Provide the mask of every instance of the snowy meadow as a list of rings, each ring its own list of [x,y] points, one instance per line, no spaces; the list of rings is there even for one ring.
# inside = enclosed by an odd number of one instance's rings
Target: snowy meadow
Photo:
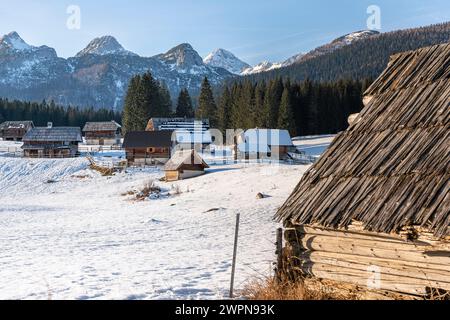
[[[249,279],[270,275],[274,258],[276,229],[280,226],[271,220],[277,209],[283,203],[309,167],[305,165],[237,164],[211,166],[206,175],[193,179],[170,183],[158,181],[164,174],[160,168],[132,169],[107,177],[89,169],[89,163],[84,157],[73,159],[33,159],[13,158],[0,154],[0,299],[222,299],[228,295],[236,213],[242,214],[237,261],[236,286],[239,291]],[[151,181],[168,194],[164,197],[137,201],[134,194]],[[320,153],[327,147],[332,138],[312,138],[295,142]],[[262,193],[268,197],[258,200],[257,193]]]

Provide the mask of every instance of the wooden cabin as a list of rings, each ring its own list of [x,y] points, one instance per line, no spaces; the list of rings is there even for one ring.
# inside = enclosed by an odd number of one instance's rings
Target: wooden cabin
[[[6,121],[0,125],[0,137],[5,141],[22,141],[24,135],[30,130],[34,127],[33,121]]]
[[[121,145],[121,125],[114,121],[105,122],[87,122],[84,127],[83,131],[85,139],[87,145]]]
[[[282,160],[287,158],[288,153],[295,150],[295,147],[288,131],[287,130],[273,129],[250,129],[244,132],[237,140],[237,147],[238,157],[245,159],[267,159],[269,158]]]
[[[308,276],[347,283],[384,294],[395,293],[417,298],[443,296],[450,291],[450,44],[446,44],[404,53],[393,56],[386,70],[365,93],[366,106],[348,130],[338,135],[326,153],[304,176],[289,198],[276,214],[276,220],[284,223],[286,243],[286,269],[295,276]]]
[[[210,167],[206,163],[201,157],[195,150],[180,150],[175,153],[167,163],[164,168],[166,180],[167,182],[173,181],[182,180],[199,176],[205,174],[205,169]]]
[[[77,127],[53,127],[50,125],[46,127],[36,127],[27,132],[23,138],[24,143],[22,147],[24,153],[24,157],[41,158],[65,158],[76,157],[78,154],[78,145],[82,140],[81,130]]]
[[[130,132],[125,135],[123,145],[126,152],[126,158],[129,166],[139,166],[152,165],[160,163],[166,163],[171,156],[171,152],[174,145],[173,138],[173,131],[140,131],[138,132]]]

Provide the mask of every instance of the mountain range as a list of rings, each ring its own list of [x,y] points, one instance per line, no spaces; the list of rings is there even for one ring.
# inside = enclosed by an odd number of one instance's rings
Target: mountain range
[[[112,36],[106,36],[94,39],[82,50],[74,56],[66,59],[59,57],[54,49],[47,46],[33,46],[26,43],[15,31],[0,38],[0,97],[30,101],[54,100],[58,104],[63,105],[90,106],[118,110],[122,108],[129,81],[133,75],[151,71],[154,77],[166,85],[175,100],[182,88],[187,88],[194,97],[198,95],[203,77],[208,77],[213,86],[219,86],[229,79],[245,77],[255,81],[287,76],[294,80],[334,81],[340,79],[363,79],[376,77],[385,67],[390,56],[395,53],[450,41],[450,22],[426,27],[382,33],[368,30],[351,33],[338,38],[307,53],[299,53],[282,62],[274,63],[267,61],[251,66],[225,49],[216,49],[203,59],[189,43],[183,43],[164,53],[151,57],[143,57],[127,50]]]
[[[215,67],[205,64],[197,52],[187,43],[179,45],[165,53],[152,57],[142,57],[123,48],[113,36],[107,36],[94,39],[86,47],[73,57],[66,59],[58,57],[55,50],[46,46],[37,47],[28,44],[14,31],[0,38],[0,96],[8,98],[33,101],[52,100],[62,105],[92,106],[96,108],[121,109],[129,81],[133,75],[151,71],[154,77],[165,84],[171,93],[175,97],[183,87],[189,89],[194,95],[198,93],[203,79],[207,77],[213,85],[219,85],[226,79],[234,75],[222,68]]]
[[[238,58],[230,52],[223,49],[217,49],[211,53],[204,59],[204,63],[211,66],[223,68],[234,74],[243,75],[250,75],[273,70],[288,66],[315,58],[322,55],[328,54],[338,49],[352,44],[358,41],[366,39],[381,34],[377,31],[371,30],[364,30],[351,33],[338,38],[329,43],[319,47],[307,53],[299,53],[282,62],[274,62],[264,61],[254,66],[251,66]]]

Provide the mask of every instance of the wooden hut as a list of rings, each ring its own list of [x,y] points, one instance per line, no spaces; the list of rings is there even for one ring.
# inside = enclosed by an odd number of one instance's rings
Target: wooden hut
[[[285,228],[287,264],[288,270],[319,278],[344,282],[379,290],[423,297],[435,293],[444,293],[450,291],[450,54],[450,43],[404,53],[393,56],[386,70],[365,93],[366,106],[348,130],[338,135],[326,153],[304,176],[289,198],[276,214],[276,220],[284,223]]]
[[[121,141],[121,125],[114,121],[108,121],[106,122],[87,122],[84,127],[83,131],[87,145],[120,145]]]
[[[165,173],[166,181],[174,181],[186,179],[196,177],[204,174],[206,172],[204,170],[209,167],[199,154],[194,150],[180,150],[174,153],[174,154],[164,167]]]
[[[49,125],[48,127],[36,127],[27,132],[23,138],[24,143],[22,147],[25,157],[48,158],[65,158],[78,156],[78,145],[82,140],[81,130],[77,127],[53,127]]]
[[[123,145],[126,152],[126,158],[128,162],[128,165],[137,166],[153,165],[159,163],[165,163],[169,160],[174,143],[172,138],[173,132],[171,131],[140,131],[138,132],[130,132],[125,135]]]
[[[7,121],[1,124],[0,125],[0,138],[1,138],[5,141],[22,141],[23,137],[27,132],[33,128],[34,128],[34,125],[32,121]]]

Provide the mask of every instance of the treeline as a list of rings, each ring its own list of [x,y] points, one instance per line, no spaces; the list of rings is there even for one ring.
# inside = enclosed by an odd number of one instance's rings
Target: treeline
[[[173,107],[170,94],[165,84],[157,81],[149,71],[147,73],[133,77],[130,82],[125,100],[123,115],[123,132],[137,131],[141,131],[145,129],[148,121],[151,118],[158,117],[209,118],[212,126],[216,125],[217,108],[214,98],[211,86],[207,78],[203,80],[201,91],[198,100],[198,106],[195,111],[194,104],[190,95],[187,89],[181,90],[178,98],[176,108]]]
[[[32,120],[36,126],[46,126],[48,122],[52,122],[54,126],[66,126],[83,127],[86,122],[99,121],[107,121],[114,120],[120,123],[121,121],[121,114],[110,110],[104,109],[96,110],[92,108],[87,108],[83,109],[75,107],[65,107],[57,105],[52,101],[48,103],[44,101],[40,103],[16,101],[18,100],[10,101],[7,99],[0,99],[0,122],[9,121]]]
[[[363,92],[370,86],[371,80],[357,81],[345,80],[329,83],[319,83],[308,80],[300,82],[292,82],[288,79],[277,78],[266,82],[237,81],[224,87],[222,91],[215,96],[207,77],[203,82],[197,103],[198,107],[194,110],[192,99],[186,89],[181,90],[175,109],[171,104],[170,95],[163,85],[157,82],[150,73],[135,77],[131,80],[125,102],[123,117],[123,128],[125,132],[144,130],[149,119],[153,117],[171,117],[171,116],[202,119],[206,118],[210,120],[211,127],[219,129],[223,132],[227,129],[276,128],[289,130],[292,136],[303,135],[328,134],[340,132],[348,127],[348,118],[350,114],[360,112],[363,107],[362,98]]]
[[[363,93],[370,84],[370,80],[361,81],[342,80],[332,83],[316,83],[308,80],[294,83],[288,79],[284,80],[278,78],[270,81],[252,82],[247,80],[242,82],[236,82],[224,88],[223,92],[218,99],[218,110],[217,116],[219,129],[234,128],[248,129],[257,127],[262,128],[277,128],[289,130],[292,136],[336,133],[348,128],[348,116],[353,113],[358,113],[363,109],[362,97]]]
[[[317,82],[334,82],[340,79],[349,79],[360,80],[368,78],[376,79],[386,67],[389,61],[391,55],[401,52],[412,50],[428,46],[450,42],[450,22],[430,26],[384,33],[370,38],[358,41],[350,45],[339,49],[331,53],[280,69],[249,76],[245,77],[252,81],[258,82],[279,77],[288,77],[293,81],[302,81],[308,79]]]

